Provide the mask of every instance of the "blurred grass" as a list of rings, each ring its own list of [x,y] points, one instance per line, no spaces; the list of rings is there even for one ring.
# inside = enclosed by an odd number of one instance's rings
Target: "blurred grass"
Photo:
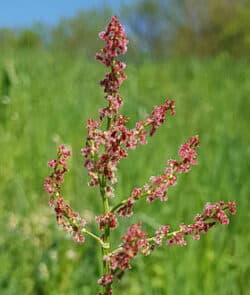
[[[166,63],[153,64],[146,61],[138,66],[129,64],[126,72],[129,78],[122,87],[125,105],[122,111],[131,118],[130,126],[150,112],[153,106],[161,103],[166,96],[175,99],[177,113],[175,117],[169,117],[166,123],[149,142],[148,146],[141,146],[120,164],[119,183],[116,189],[118,198],[127,197],[132,187],[144,184],[148,177],[162,172],[167,159],[176,157],[179,146],[192,135],[199,134],[201,139],[199,154],[199,165],[186,175],[181,175],[177,186],[169,190],[169,201],[165,203],[156,202],[150,205],[142,202],[135,207],[136,215],[130,220],[120,220],[120,231],[113,234],[113,240],[119,243],[118,239],[129,223],[142,220],[149,231],[153,231],[159,224],[170,224],[177,227],[180,222],[190,223],[207,201],[236,200],[238,204],[238,214],[227,227],[219,226],[197,242],[190,240],[186,248],[161,248],[148,257],[138,257],[131,271],[127,273],[120,285],[115,286],[116,293],[137,295],[146,294],[161,295],[218,294],[222,295],[249,294],[250,265],[249,260],[250,239],[248,235],[249,227],[249,193],[250,147],[249,118],[250,68],[246,61],[237,62],[225,56],[207,60],[173,60]],[[97,294],[96,283],[100,266],[97,262],[99,255],[96,245],[89,238],[83,246],[74,244],[56,226],[53,213],[47,206],[48,197],[42,190],[43,178],[49,173],[45,163],[55,156],[56,145],[63,142],[72,145],[74,155],[71,164],[71,173],[66,177],[65,194],[73,207],[88,218],[91,227],[97,229],[92,218],[101,212],[98,191],[87,187],[87,177],[80,151],[85,139],[85,122],[88,117],[97,117],[97,109],[104,105],[102,90],[97,84],[105,72],[101,65],[80,57],[71,58],[61,54],[55,55],[42,52],[16,52],[5,56],[0,56],[0,72],[4,71],[8,59],[15,67],[17,80],[11,87],[8,98],[0,91],[0,150],[1,154],[0,177],[0,205],[1,209],[0,224],[0,294],[56,294]]]

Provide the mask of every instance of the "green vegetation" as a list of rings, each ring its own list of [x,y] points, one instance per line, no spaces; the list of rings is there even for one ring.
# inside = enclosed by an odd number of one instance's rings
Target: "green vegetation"
[[[149,205],[141,201],[134,209],[138,212],[132,221],[142,220],[152,232],[159,224],[170,224],[174,227],[183,222],[190,223],[196,213],[200,212],[207,201],[236,200],[238,204],[238,213],[227,227],[216,227],[199,241],[189,240],[188,247],[162,247],[150,256],[138,258],[131,272],[127,273],[115,294],[177,295],[212,294],[222,295],[249,294],[249,282],[250,268],[248,256],[250,247],[249,226],[249,192],[250,148],[249,118],[250,66],[243,61],[234,61],[224,54],[217,58],[200,61],[194,60],[173,60],[158,64],[146,62],[139,66],[128,63],[127,73],[129,78],[122,87],[125,104],[123,110],[131,119],[131,126],[167,96],[176,100],[176,117],[170,117],[148,144],[130,152],[131,156],[120,164],[120,181],[116,191],[118,196],[127,196],[132,188],[143,184],[149,177],[162,171],[167,159],[176,157],[180,144],[193,135],[200,134],[199,165],[189,173],[181,176],[177,186],[170,190],[168,203],[155,202]],[[43,178],[48,174],[47,161],[55,156],[57,144],[68,143],[74,148],[70,174],[66,176],[65,197],[88,221],[93,230],[98,230],[93,217],[101,212],[101,204],[97,190],[87,187],[87,176],[80,151],[85,139],[85,122],[88,117],[97,116],[97,109],[105,104],[102,91],[97,82],[102,78],[104,73],[101,65],[83,58],[37,51],[19,51],[0,58],[0,147],[1,155],[0,178],[0,262],[0,293],[4,295],[25,294],[67,295],[96,294],[98,272],[101,266],[96,263],[98,256],[94,242],[90,240],[84,245],[74,244],[62,231],[58,231],[53,212],[47,207],[48,196],[42,189]],[[131,221],[120,218],[120,233],[113,237],[119,244],[119,237]],[[8,94],[6,90],[6,78],[8,82]]]
[[[161,59],[167,56],[197,56],[202,57],[215,56],[223,52],[235,57],[249,56],[250,44],[249,32],[250,28],[249,20],[250,14],[250,1],[248,0],[180,0],[141,0],[135,2],[133,8],[127,5],[127,12],[124,8],[124,16],[130,28],[136,37],[137,44],[143,49],[148,49],[150,54]]]

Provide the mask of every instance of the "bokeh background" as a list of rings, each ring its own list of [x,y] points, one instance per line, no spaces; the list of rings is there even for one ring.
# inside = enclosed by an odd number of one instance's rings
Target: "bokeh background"
[[[116,201],[128,196],[132,188],[144,184],[150,176],[162,172],[167,159],[176,157],[180,144],[195,133],[200,135],[199,165],[186,175],[181,175],[177,186],[170,190],[168,203],[155,202],[150,205],[143,202],[137,205],[134,217],[129,220],[121,220],[119,230],[113,234],[113,242],[118,244],[120,236],[129,224],[141,220],[151,233],[161,224],[169,224],[176,228],[180,222],[191,223],[196,213],[200,212],[207,201],[234,200],[238,203],[238,213],[228,226],[217,226],[199,241],[190,240],[187,247],[162,247],[148,257],[139,257],[119,285],[115,285],[115,294],[151,295],[212,295],[227,295],[250,294],[249,178],[250,162],[250,98],[250,69],[249,64],[250,42],[250,0],[207,0],[75,1],[19,1],[10,0],[0,2],[0,209],[0,294],[9,295],[61,295],[96,294],[100,267],[100,251],[91,239],[82,245],[75,244],[57,227],[54,214],[47,206],[48,197],[42,189],[43,179],[49,172],[46,164],[49,159],[54,158],[57,145],[63,143],[71,145],[73,150],[73,158],[70,164],[71,172],[66,178],[64,193],[71,205],[87,218],[92,229],[97,231],[94,216],[101,213],[100,197],[97,190],[87,187],[87,177],[80,151],[85,139],[85,123],[88,117],[98,118],[97,109],[105,104],[102,90],[98,85],[106,70],[94,58],[96,51],[104,45],[96,37],[115,13],[125,26],[130,41],[128,52],[124,59],[128,65],[126,71],[128,77],[121,89],[125,104],[122,112],[131,118],[130,127],[141,119],[166,97],[175,98],[177,114],[169,119],[148,144],[130,153],[130,157],[120,164],[119,183],[116,188],[118,197]]]

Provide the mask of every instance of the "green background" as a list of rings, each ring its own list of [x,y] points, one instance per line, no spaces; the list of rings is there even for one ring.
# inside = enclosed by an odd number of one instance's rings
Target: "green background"
[[[139,147],[136,151],[131,151],[129,157],[119,164],[119,182],[116,187],[117,197],[114,203],[128,196],[133,187],[143,185],[151,175],[156,175],[162,172],[168,159],[177,157],[179,146],[192,135],[200,134],[199,164],[187,174],[180,175],[177,186],[169,190],[169,199],[167,203],[155,202],[150,205],[143,201],[137,204],[133,218],[119,220],[120,226],[113,235],[113,243],[117,245],[127,226],[140,220],[151,234],[160,224],[169,224],[175,228],[180,222],[191,223],[195,215],[201,212],[206,201],[236,200],[239,211],[228,226],[217,226],[199,241],[188,240],[188,247],[161,247],[148,257],[138,257],[133,263],[132,270],[127,273],[120,284],[115,284],[114,294],[167,294],[171,295],[212,294],[228,295],[249,294],[250,265],[249,260],[250,239],[249,232],[249,187],[250,151],[249,114],[250,72],[249,63],[243,60],[235,60],[225,55],[200,61],[193,59],[173,59],[158,63],[145,60],[139,64],[128,64],[126,71],[128,77],[121,89],[125,104],[121,112],[130,118],[130,127],[150,113],[154,105],[162,103],[167,96],[176,100],[176,116],[168,118],[166,122],[149,141],[148,145]],[[42,189],[43,179],[50,172],[46,165],[48,160],[54,158],[58,144],[65,143],[73,147],[73,157],[70,163],[71,171],[66,177],[64,189],[65,197],[75,209],[88,219],[90,228],[97,232],[94,216],[100,214],[102,208],[97,188],[87,188],[87,176],[80,151],[85,141],[85,123],[88,117],[97,118],[97,110],[105,104],[102,90],[97,83],[105,75],[102,65],[78,56],[48,53],[34,50],[13,52],[0,56],[1,85],[0,116],[0,150],[1,154],[0,177],[0,294],[44,294],[48,295],[61,294],[96,294],[100,267],[100,250],[89,237],[83,245],[75,244],[57,227],[53,211],[47,206],[48,196]],[[11,83],[6,94],[6,72],[10,73]]]

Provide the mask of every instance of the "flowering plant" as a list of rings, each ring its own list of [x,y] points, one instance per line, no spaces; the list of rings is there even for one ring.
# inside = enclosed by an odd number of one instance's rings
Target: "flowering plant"
[[[236,202],[220,202],[213,204],[207,203],[202,213],[195,216],[193,223],[188,225],[180,224],[178,229],[172,231],[169,225],[161,225],[151,237],[143,229],[143,224],[139,222],[130,226],[122,236],[120,244],[115,248],[110,243],[110,232],[118,227],[118,216],[122,218],[132,216],[135,203],[145,199],[149,203],[158,199],[165,202],[168,200],[167,193],[170,187],[176,185],[178,175],[189,172],[192,167],[197,164],[197,149],[199,145],[199,136],[193,136],[182,145],[179,150],[179,160],[169,160],[163,173],[157,176],[152,176],[147,183],[132,190],[128,198],[117,204],[113,204],[115,195],[114,185],[117,181],[117,167],[120,161],[128,156],[128,151],[136,149],[138,145],[147,143],[147,138],[153,136],[169,115],[175,115],[174,100],[166,99],[161,106],[155,106],[151,114],[141,121],[137,122],[134,128],[128,130],[127,125],[128,119],[119,112],[123,104],[123,100],[119,92],[120,85],[126,78],[124,70],[126,65],[117,58],[126,52],[128,41],[123,27],[117,18],[113,16],[105,31],[98,35],[107,45],[96,55],[96,59],[102,62],[109,70],[100,84],[104,89],[107,106],[99,110],[99,120],[89,118],[87,124],[87,137],[85,146],[82,150],[82,154],[85,159],[84,163],[89,175],[88,186],[98,186],[103,204],[103,213],[95,218],[101,231],[99,235],[89,231],[85,220],[66,203],[62,195],[61,186],[64,180],[64,174],[68,172],[67,160],[71,155],[71,151],[64,145],[58,146],[57,159],[49,161],[48,166],[54,171],[45,179],[44,187],[50,196],[49,205],[55,210],[57,223],[63,227],[73,238],[76,242],[83,243],[86,235],[93,238],[99,243],[102,250],[103,266],[103,274],[97,283],[103,287],[99,294],[106,295],[112,294],[112,285],[115,279],[120,280],[126,271],[131,268],[131,262],[139,254],[148,255],[156,248],[164,243],[169,246],[175,245],[186,246],[186,236],[190,235],[196,240],[200,239],[200,235],[206,232],[218,223],[223,224],[229,224],[229,219],[227,213],[236,214]]]

